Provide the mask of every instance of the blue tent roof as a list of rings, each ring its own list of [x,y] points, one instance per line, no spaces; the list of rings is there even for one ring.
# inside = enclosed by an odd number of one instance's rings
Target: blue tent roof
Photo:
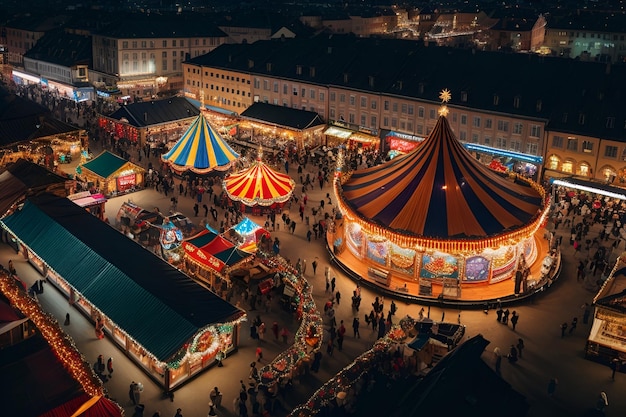
[[[164,155],[162,156],[162,160],[170,165],[177,172],[191,171],[200,174],[205,174],[213,170],[226,170],[239,156],[210,125],[202,112],[189,127],[178,142]]]
[[[197,333],[212,324],[224,323],[242,316],[244,312],[206,289],[178,270],[89,213],[69,200],[48,194],[29,198],[21,210],[0,221],[12,233],[82,295],[159,360],[165,362],[172,357]]]

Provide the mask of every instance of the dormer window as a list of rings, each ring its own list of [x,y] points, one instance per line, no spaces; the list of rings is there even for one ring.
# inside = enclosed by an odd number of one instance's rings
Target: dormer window
[[[302,75],[302,67],[301,65],[297,65],[296,68],[296,74],[298,75]]]
[[[499,103],[499,96],[496,94],[494,94],[493,97],[493,105],[497,106]]]
[[[518,109],[520,106],[520,98],[519,96],[515,96],[514,98],[514,102],[513,104],[514,108]]]
[[[562,123],[567,123],[568,117],[568,113],[563,113],[562,117],[561,119]]]
[[[580,125],[584,125],[585,123],[585,115],[584,113],[580,113],[579,115],[579,119],[578,121]]]
[[[614,128],[615,117],[607,117],[606,120],[606,128],[610,128],[610,129]]]
[[[461,101],[463,102],[467,102],[467,93],[466,91],[462,91],[461,94]]]
[[[536,105],[536,111],[539,112],[542,110],[542,100],[537,100]]]

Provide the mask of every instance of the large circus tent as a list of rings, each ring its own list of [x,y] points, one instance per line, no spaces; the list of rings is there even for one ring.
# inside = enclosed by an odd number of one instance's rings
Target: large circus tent
[[[344,248],[360,263],[368,266],[364,275],[372,275],[372,280],[390,286],[393,275],[396,290],[434,297],[444,293],[447,286],[452,289],[447,295],[461,297],[462,284],[495,283],[519,276],[516,272],[531,265],[538,257],[536,233],[545,220],[549,207],[543,187],[525,178],[498,173],[479,163],[454,136],[446,117],[448,107],[442,106],[439,118],[432,132],[418,148],[409,153],[377,166],[337,176],[335,190],[342,219],[332,237],[340,262]],[[507,286],[508,295],[519,292],[518,284]]]
[[[223,187],[229,199],[236,202],[240,202],[245,206],[253,208],[261,206],[270,208],[276,210],[282,209],[285,202],[289,200],[295,187],[295,181],[289,175],[278,172],[271,168],[262,161],[262,152],[259,150],[259,155],[253,164],[249,167],[241,171],[229,175],[224,181]]]
[[[175,172],[180,173],[190,171],[196,174],[203,175],[213,171],[224,171],[230,168],[233,162],[237,160],[239,156],[209,123],[203,113],[200,113],[175,145],[166,153],[162,157],[163,162],[167,163]]]

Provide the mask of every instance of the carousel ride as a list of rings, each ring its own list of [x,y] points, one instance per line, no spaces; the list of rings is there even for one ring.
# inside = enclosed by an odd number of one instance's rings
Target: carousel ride
[[[213,171],[227,171],[239,156],[209,123],[202,111],[178,141],[174,145],[170,150],[161,157],[163,162],[170,166],[171,169],[178,174],[182,174],[188,171],[200,175],[206,175]]]
[[[229,175],[223,182],[223,187],[228,198],[234,202],[240,202],[242,205],[242,211],[249,211],[260,215],[263,209],[270,209],[276,211],[281,211],[283,206],[291,197],[295,186],[295,182],[289,175],[278,172],[271,168],[262,161],[262,149],[259,148],[258,156],[254,163],[249,167],[241,171]]]
[[[341,159],[338,164],[334,187],[340,213],[329,235],[337,261],[358,276],[390,291],[425,299],[431,298],[479,301],[497,299],[522,294],[533,277],[528,273],[536,262],[543,259],[541,237],[537,232],[544,225],[549,209],[549,197],[540,185],[520,176],[495,172],[474,159],[455,137],[447,120],[449,92],[445,89],[441,94],[442,104],[437,122],[432,132],[418,148],[381,165],[353,172],[341,172],[345,165]]]

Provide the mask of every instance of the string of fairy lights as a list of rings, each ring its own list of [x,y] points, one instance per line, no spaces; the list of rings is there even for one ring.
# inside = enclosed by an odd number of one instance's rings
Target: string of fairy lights
[[[43,311],[40,305],[32,298],[26,292],[15,279],[3,272],[0,276],[0,290],[7,298],[12,306],[16,308],[32,321],[47,342],[57,358],[70,375],[80,384],[85,393],[91,396],[103,396],[105,391],[101,381],[93,371],[88,361],[82,356],[71,337],[61,329],[58,321],[51,315]]]

